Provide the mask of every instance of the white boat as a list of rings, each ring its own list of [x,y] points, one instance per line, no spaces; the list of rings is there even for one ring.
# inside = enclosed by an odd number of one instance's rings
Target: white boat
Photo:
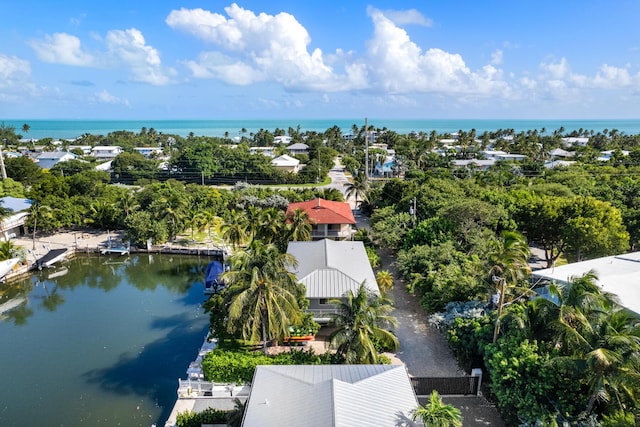
[[[3,261],[0,262],[0,280],[4,279],[4,278],[9,272],[13,270],[16,265],[20,262],[20,258],[12,258],[7,260]]]

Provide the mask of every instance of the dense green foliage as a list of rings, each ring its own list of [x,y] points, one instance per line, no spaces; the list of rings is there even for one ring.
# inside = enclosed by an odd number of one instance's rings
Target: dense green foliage
[[[179,427],[200,427],[204,424],[218,424],[226,423],[229,415],[229,411],[218,410],[213,408],[209,408],[197,413],[187,411],[182,413],[178,413],[176,420],[176,425]]]
[[[240,384],[251,383],[257,365],[282,365],[303,364],[308,365],[331,364],[331,355],[317,355],[311,350],[293,350],[289,352],[285,352],[274,355],[265,355],[260,353],[241,351],[232,351],[217,349],[205,355],[202,364],[205,377],[208,381],[223,383],[235,383]]]

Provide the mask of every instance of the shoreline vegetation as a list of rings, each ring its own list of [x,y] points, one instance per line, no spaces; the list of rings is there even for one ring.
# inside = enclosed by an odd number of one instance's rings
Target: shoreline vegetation
[[[283,269],[288,241],[309,239],[312,225],[302,215],[287,217],[288,203],[321,198],[337,201],[352,200],[359,213],[368,217],[370,227],[359,229],[353,237],[364,242],[374,268],[378,249],[391,250],[408,291],[416,296],[427,313],[437,315],[437,322],[463,367],[486,370],[485,392],[496,404],[508,425],[546,425],[597,426],[632,425],[640,416],[640,408],[635,397],[640,393],[640,319],[609,295],[600,292],[592,273],[551,289],[558,301],[535,297],[529,278],[532,246],[538,249],[547,266],[634,251],[640,249],[640,135],[607,128],[600,131],[538,128],[520,132],[503,128],[488,132],[466,131],[399,134],[391,130],[354,125],[350,130],[333,127],[320,132],[292,128],[240,133],[219,138],[162,134],[151,128],[141,128],[139,132],[117,131],[104,136],[84,135],[81,141],[43,141],[28,146],[11,127],[2,126],[5,153],[17,152],[4,160],[8,178],[2,180],[1,195],[32,199],[25,225],[28,233],[49,232],[73,227],[124,231],[123,238],[138,246],[183,241],[222,242],[232,250],[229,290],[208,300],[212,334],[235,352],[244,340],[265,343],[286,339],[288,318],[313,326],[304,316],[305,296]],[[341,361],[383,361],[384,343],[370,335],[367,344],[341,343],[338,350]],[[262,150],[252,152],[251,147],[267,147],[275,157],[286,154],[307,166],[295,173],[276,170]],[[63,153],[69,150],[75,157],[44,170],[32,160],[39,153]],[[284,319],[277,318],[278,307],[258,307],[264,291],[276,293],[288,311]],[[120,146],[107,171],[95,170],[102,163],[91,148]],[[354,296],[363,311],[388,307],[381,301],[367,307],[368,298]],[[343,167],[346,174],[324,187],[318,186]],[[271,188],[280,183],[314,185],[300,188]],[[146,157],[135,148],[152,147],[158,151]],[[305,152],[289,151],[295,144]],[[248,321],[247,312],[260,313]],[[380,324],[366,325],[373,332]]]

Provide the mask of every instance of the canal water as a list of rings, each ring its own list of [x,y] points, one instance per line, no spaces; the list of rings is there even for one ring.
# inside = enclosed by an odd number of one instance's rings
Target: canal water
[[[194,257],[144,254],[125,257],[79,257],[52,269],[42,271],[23,281],[0,285],[0,426],[139,426],[164,425],[175,402],[178,378],[185,378],[189,362],[195,359],[208,327],[208,317],[203,311],[204,268],[210,260],[205,257]]]

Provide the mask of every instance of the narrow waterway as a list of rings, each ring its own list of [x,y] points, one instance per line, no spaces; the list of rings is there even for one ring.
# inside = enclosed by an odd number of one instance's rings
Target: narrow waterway
[[[171,410],[176,397],[177,379],[183,377],[190,361],[195,358],[208,327],[208,317],[202,311],[204,270],[209,259],[201,257],[145,255],[125,257],[81,257],[17,283],[0,285],[0,426],[149,426],[163,423]]]

